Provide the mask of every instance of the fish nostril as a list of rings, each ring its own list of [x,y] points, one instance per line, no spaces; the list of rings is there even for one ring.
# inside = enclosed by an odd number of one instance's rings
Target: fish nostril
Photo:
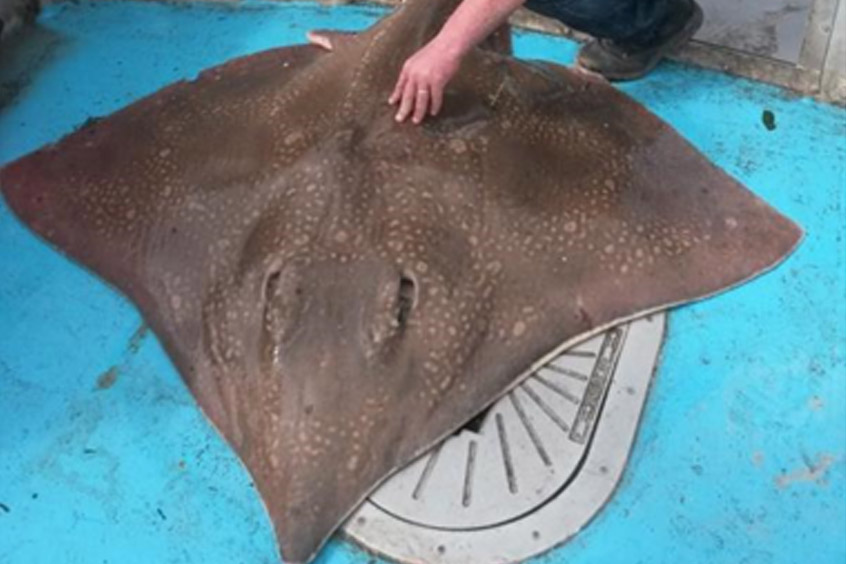
[[[415,302],[416,284],[412,278],[405,276],[401,276],[398,291],[398,302],[397,321],[400,326],[404,326],[407,321]]]

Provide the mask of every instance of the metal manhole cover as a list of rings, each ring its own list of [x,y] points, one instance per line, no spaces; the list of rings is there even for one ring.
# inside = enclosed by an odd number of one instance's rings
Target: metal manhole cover
[[[345,524],[345,533],[367,548],[403,563],[476,564],[520,562],[560,544],[580,530],[606,502],[620,478],[632,444],[662,340],[665,319],[663,313],[613,328],[559,355],[450,438],[384,483]]]

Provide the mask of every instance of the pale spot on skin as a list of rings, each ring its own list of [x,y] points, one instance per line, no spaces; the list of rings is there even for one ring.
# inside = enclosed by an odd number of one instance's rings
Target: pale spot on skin
[[[564,231],[568,233],[574,233],[577,229],[577,223],[574,221],[569,221],[564,224]]]
[[[512,329],[512,335],[515,337],[519,337],[523,335],[526,331],[527,327],[526,323],[522,321],[517,321],[514,325]]]
[[[467,150],[467,146],[465,141],[461,139],[454,139],[449,142],[449,146],[451,150],[458,154],[462,154]]]
[[[347,465],[347,469],[351,472],[355,471],[358,467],[359,463],[359,459],[358,455],[354,455],[348,460]]]
[[[284,140],[285,145],[289,146],[294,144],[304,139],[302,132],[296,131],[298,132],[293,132],[287,135]]]

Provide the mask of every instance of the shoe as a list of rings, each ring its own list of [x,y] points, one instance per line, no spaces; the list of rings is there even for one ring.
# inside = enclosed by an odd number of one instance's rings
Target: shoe
[[[696,2],[691,0],[681,14],[672,15],[658,30],[656,39],[647,45],[623,44],[605,39],[591,40],[582,47],[578,55],[577,64],[584,69],[603,75],[607,80],[620,81],[637,79],[647,74],[669,53],[688,42],[701,27],[703,20],[703,12]]]

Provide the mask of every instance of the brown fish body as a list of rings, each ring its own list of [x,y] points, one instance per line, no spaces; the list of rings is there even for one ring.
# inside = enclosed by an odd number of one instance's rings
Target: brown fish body
[[[616,322],[718,292],[772,267],[797,244],[800,230],[714,166],[664,123],[610,86],[552,65],[530,65],[487,50],[471,53],[447,93],[443,115],[419,127],[396,124],[385,101],[402,60],[436,31],[455,2],[409,4],[330,54],[311,47],[283,48],[239,59],[203,73],[196,81],[175,84],[0,170],[0,185],[13,210],[40,235],[123,290],[141,308],[207,415],[235,449],[254,478],[274,524],[286,562],[308,562],[331,533],[377,484],[506,392],[532,364],[562,346]]]

